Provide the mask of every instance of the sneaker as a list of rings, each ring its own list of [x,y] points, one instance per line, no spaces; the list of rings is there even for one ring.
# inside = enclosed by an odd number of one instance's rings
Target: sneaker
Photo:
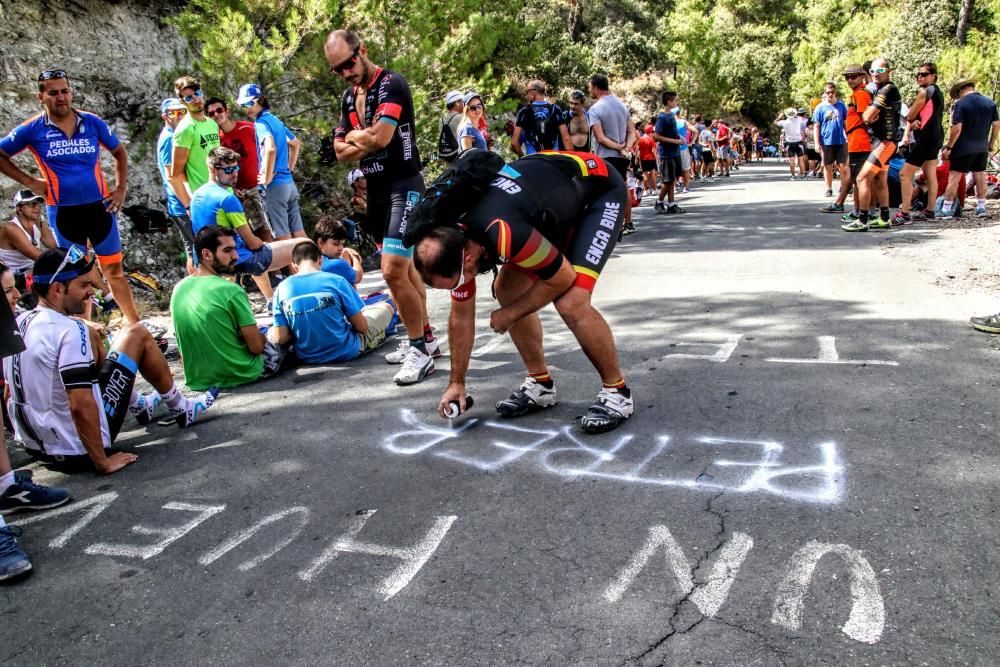
[[[821,212],[828,213],[843,213],[845,209],[843,204],[832,203],[828,205],[819,209]]]
[[[162,401],[159,393],[154,391],[146,394],[140,394],[135,405],[129,407],[129,411],[135,416],[138,423],[143,426],[147,425],[153,421],[153,414]]]
[[[43,510],[57,507],[64,504],[71,499],[70,492],[63,488],[42,486],[34,483],[29,475],[19,472],[15,472],[15,482],[0,495],[0,514],[8,514],[23,510]]]
[[[435,372],[433,357],[429,354],[426,354],[416,347],[410,347],[404,360],[400,371],[394,376],[394,380],[397,385],[411,385],[419,382],[429,375]]]
[[[402,364],[406,360],[410,347],[409,341],[404,339],[398,345],[396,350],[385,355],[385,361],[391,365]],[[430,341],[425,341],[425,345],[428,353],[434,358],[440,358],[442,355],[440,349],[438,340],[436,338]]]
[[[983,206],[977,206],[974,212],[974,216],[978,218],[985,218],[988,216],[987,209]]]
[[[882,230],[889,229],[893,224],[889,221],[885,221],[880,218],[874,218],[869,221],[868,228],[871,230]]]
[[[273,314],[273,298],[266,300],[264,310],[264,314],[267,315]]]
[[[686,213],[686,209],[684,209],[677,205],[671,205],[666,210],[666,214],[681,214]]]
[[[682,192],[686,194],[691,192],[691,191],[686,185],[682,191]]]
[[[912,223],[912,219],[908,213],[902,211],[898,211],[892,218],[890,222],[890,226],[901,226],[908,225]]]
[[[824,195],[826,197],[831,197],[833,196],[833,192],[831,188],[830,190],[829,188],[825,190]]]
[[[859,219],[856,219],[841,226],[841,230],[848,232],[865,232],[869,230],[869,223],[864,223]]]
[[[931,221],[936,219],[935,213],[930,210],[925,210],[916,212],[911,215],[911,220],[915,222]]]
[[[581,426],[585,432],[594,434],[607,432],[616,428],[633,414],[634,404],[631,396],[625,396],[616,389],[602,388],[597,397],[597,401],[589,407],[587,413],[581,417]]]
[[[24,574],[31,571],[32,567],[27,555],[19,546],[15,538],[21,535],[21,530],[13,526],[1,526],[0,531],[0,581],[10,579]]]
[[[793,175],[790,178],[791,181],[794,181],[799,180],[797,176]]]
[[[841,221],[845,223],[851,223],[859,220],[859,216],[852,212],[841,217]]]
[[[637,231],[634,225],[630,225],[623,227],[622,234],[625,235],[629,235],[636,232]]]
[[[665,203],[662,201],[656,201],[654,205],[654,209],[657,214],[664,214],[666,211]]]
[[[139,322],[143,327],[147,329],[154,339],[161,339],[166,335],[167,329],[160,325],[155,324],[147,320],[140,320]]]
[[[993,334],[1000,334],[1000,313],[983,317],[974,317],[970,318],[970,322],[973,328],[980,331]]]
[[[216,400],[220,391],[218,387],[210,387],[203,395],[200,399],[187,401],[187,409],[175,412],[177,425],[181,428],[187,428],[197,420],[200,414],[212,406]]]
[[[529,375],[519,389],[514,392],[506,399],[497,402],[495,408],[499,415],[504,418],[512,418],[521,416],[534,411],[550,407],[556,404],[556,388],[546,388]]]

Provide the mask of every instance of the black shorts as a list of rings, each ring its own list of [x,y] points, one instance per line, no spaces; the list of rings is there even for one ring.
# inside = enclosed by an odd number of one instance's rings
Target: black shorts
[[[926,140],[919,136],[917,141],[909,146],[909,151],[905,161],[909,165],[920,167],[926,162],[931,161],[936,161],[943,143],[943,138],[933,137]]]
[[[402,240],[406,229],[409,214],[424,193],[425,188],[423,178],[419,173],[393,182],[386,187],[373,187],[373,182],[369,178],[366,203],[367,213],[373,227],[381,230],[381,238],[376,242],[381,244],[382,253],[412,258],[412,248],[406,248]]]
[[[641,169],[643,172],[656,171],[657,169],[657,164],[656,160],[641,160]]]
[[[100,388],[103,408],[107,419],[111,441],[115,440],[120,431],[127,414],[132,390],[134,386],[138,370],[136,362],[122,352],[112,349],[108,354],[98,374],[98,384]]]
[[[714,164],[716,160],[711,150],[703,149],[701,153],[701,159],[706,165],[710,164]]]
[[[786,142],[785,145],[787,151],[788,157],[799,157],[805,155],[805,151],[804,146],[801,142]]]
[[[848,152],[846,143],[834,146],[822,146],[823,161],[825,165],[830,166],[837,164],[842,164],[848,162]]]
[[[603,158],[606,163],[614,168],[624,181],[627,177],[627,172],[629,165],[628,159],[621,157],[610,157],[606,158]]]
[[[194,244],[194,237],[192,223],[188,214],[178,216],[172,215],[167,216],[177,229],[181,238],[185,251],[189,257],[196,263],[197,259]]]
[[[863,151],[861,152],[850,152],[848,155],[848,159],[852,184],[856,181],[857,177],[866,161],[870,153]]]
[[[808,160],[817,162],[820,161],[821,155],[814,149],[810,148],[806,148],[806,155]]]
[[[963,173],[974,172],[981,172],[986,171],[988,155],[985,151],[980,153],[974,153],[950,157],[950,171]]]
[[[121,240],[115,215],[107,211],[103,200],[93,203],[69,206],[47,206],[48,219],[59,247],[66,249],[75,245],[86,252],[88,243],[103,263],[121,262]]]
[[[661,158],[660,162],[659,173],[663,184],[668,184],[673,182],[684,173],[680,157],[671,157],[669,158]]]

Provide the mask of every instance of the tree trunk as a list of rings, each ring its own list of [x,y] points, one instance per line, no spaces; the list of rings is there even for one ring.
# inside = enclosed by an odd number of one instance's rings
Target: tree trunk
[[[578,40],[583,30],[583,0],[569,0],[568,30],[572,41]]]
[[[961,0],[960,10],[956,32],[956,41],[958,46],[964,46],[966,43],[967,36],[974,9],[974,0]]]

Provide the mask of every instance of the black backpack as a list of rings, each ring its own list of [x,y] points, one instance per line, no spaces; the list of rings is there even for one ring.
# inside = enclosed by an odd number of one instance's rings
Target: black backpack
[[[559,129],[553,118],[557,105],[550,103],[546,105],[547,113],[544,118],[539,118],[535,113],[535,107],[540,105],[528,104],[526,116],[527,126],[523,128],[527,135],[528,139],[537,144],[539,150],[549,150],[558,149]]]
[[[471,149],[462,153],[429,187],[410,213],[403,241],[406,247],[413,247],[435,226],[455,224],[464,213],[481,198],[506,164],[500,156],[489,151]]]
[[[444,161],[450,163],[454,161],[459,153],[460,145],[449,122],[455,112],[451,112],[446,116],[442,116],[440,124],[438,155]]]

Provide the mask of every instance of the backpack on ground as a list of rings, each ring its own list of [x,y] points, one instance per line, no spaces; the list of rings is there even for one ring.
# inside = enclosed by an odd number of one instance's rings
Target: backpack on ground
[[[478,149],[471,149],[462,153],[429,187],[410,213],[403,241],[406,247],[414,247],[434,226],[454,224],[488,189],[506,163],[498,154]]]
[[[446,116],[442,116],[440,123],[438,155],[444,161],[450,163],[456,159],[459,153],[460,147],[458,140],[449,122],[457,112],[451,112]]]

